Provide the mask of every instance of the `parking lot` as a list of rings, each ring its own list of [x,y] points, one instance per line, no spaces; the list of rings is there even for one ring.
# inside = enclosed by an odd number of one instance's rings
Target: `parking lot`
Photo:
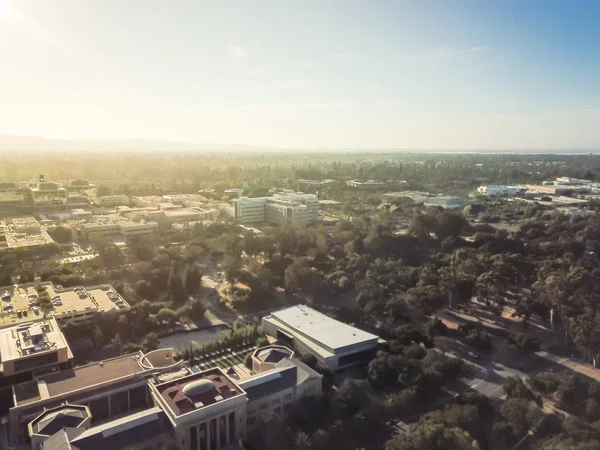
[[[97,310],[97,306],[93,302],[85,290],[81,291],[85,298],[80,298],[79,293],[72,289],[56,292],[50,287],[46,287],[51,299],[56,296],[60,297],[60,304],[54,304],[52,311],[50,313],[55,315],[59,319],[61,315],[69,315],[84,311],[93,311]]]
[[[88,289],[87,292],[93,299],[97,304],[100,311],[108,311],[112,309],[123,309],[128,307],[128,305],[120,295],[111,287],[107,285],[108,289],[101,289],[100,287]],[[114,301],[109,298],[110,294],[117,296],[118,300]],[[118,305],[121,301],[123,305]]]
[[[129,307],[126,301],[109,285],[104,285],[100,287],[93,287],[88,290],[82,287],[77,288],[57,289],[50,283],[43,283],[50,298],[54,299],[52,308],[47,311],[47,315],[54,315],[59,321],[86,320],[96,313],[117,309],[124,309]],[[6,298],[1,301],[0,316],[0,326],[12,325],[37,319],[43,317],[43,311],[30,302],[29,295],[38,296],[38,291],[31,285],[26,286],[15,286],[0,288],[0,295],[9,294],[10,301]]]

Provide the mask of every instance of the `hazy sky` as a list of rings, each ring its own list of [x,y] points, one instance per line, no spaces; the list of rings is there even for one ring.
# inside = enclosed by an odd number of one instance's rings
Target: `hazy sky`
[[[209,143],[240,143],[281,147],[460,148],[600,148],[600,1],[518,0],[429,1],[375,0],[235,0],[0,0],[0,133],[69,138],[147,138]]]

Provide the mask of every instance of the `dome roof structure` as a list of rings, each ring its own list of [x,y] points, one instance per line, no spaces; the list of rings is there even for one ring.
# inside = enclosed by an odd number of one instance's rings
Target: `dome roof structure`
[[[191,382],[185,385],[182,389],[182,391],[185,395],[190,396],[197,395],[206,392],[210,390],[214,387],[213,383],[207,379],[200,379]]]

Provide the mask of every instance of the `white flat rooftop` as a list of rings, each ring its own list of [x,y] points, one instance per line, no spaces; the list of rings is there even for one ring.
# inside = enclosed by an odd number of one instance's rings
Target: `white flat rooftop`
[[[326,315],[308,307],[301,305],[297,305],[271,313],[271,316],[284,324],[290,329],[303,334],[333,350],[364,342],[378,339],[377,336],[331,318]]]

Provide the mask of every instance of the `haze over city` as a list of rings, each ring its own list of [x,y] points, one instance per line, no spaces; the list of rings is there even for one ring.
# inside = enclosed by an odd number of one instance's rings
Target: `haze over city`
[[[596,22],[600,7],[595,1],[564,2],[522,1],[483,2],[477,1],[291,1],[215,1],[142,2],[71,0],[58,1],[0,0],[0,134],[70,139],[122,139],[135,138],[213,144],[241,144],[282,148],[497,149],[600,149],[600,89],[597,82],[600,71],[600,37]]]

